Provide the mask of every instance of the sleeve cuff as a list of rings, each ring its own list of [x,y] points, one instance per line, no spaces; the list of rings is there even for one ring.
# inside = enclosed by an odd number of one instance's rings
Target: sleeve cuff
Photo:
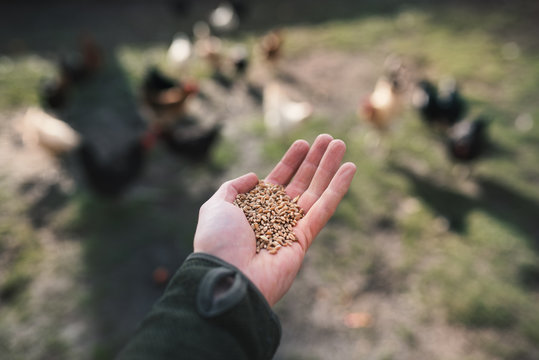
[[[281,336],[281,326],[278,318],[263,295],[258,289],[238,268],[219,258],[206,253],[194,253],[189,256],[171,281],[171,286],[174,286],[175,278],[197,273],[199,278],[195,296],[196,310],[200,317],[225,327],[232,332],[235,336],[251,354],[256,356],[248,358],[271,359],[279,344]],[[216,290],[219,286],[220,289],[216,297]]]

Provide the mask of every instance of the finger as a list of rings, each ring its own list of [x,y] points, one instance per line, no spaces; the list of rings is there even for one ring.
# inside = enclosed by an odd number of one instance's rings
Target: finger
[[[320,163],[308,188],[301,196],[297,204],[306,212],[308,212],[312,205],[319,199],[330,183],[339,168],[342,159],[346,150],[346,144],[341,140],[333,140],[329,145]]]
[[[307,189],[328,146],[333,139],[329,134],[320,134],[315,140],[303,162],[297,171],[294,177],[286,189],[287,194],[293,198],[302,193]]]
[[[347,192],[356,170],[355,164],[351,163],[345,163],[340,167],[327,188],[303,219],[298,222],[297,229],[297,234],[304,234],[298,238],[305,252],[314,239],[332,216],[343,197]]]
[[[305,158],[309,150],[309,144],[304,140],[296,140],[290,147],[283,157],[266,178],[265,181],[270,183],[277,184],[286,185],[294,175]]]
[[[232,203],[236,197],[240,193],[245,193],[249,191],[255,187],[258,182],[257,175],[253,173],[249,173],[242,176],[224,183],[221,186],[212,197],[211,199],[217,199]]]

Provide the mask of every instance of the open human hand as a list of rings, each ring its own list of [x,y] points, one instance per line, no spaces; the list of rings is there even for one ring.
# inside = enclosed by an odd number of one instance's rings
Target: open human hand
[[[293,198],[300,194],[298,205],[304,210],[305,216],[297,224],[294,231],[297,241],[293,245],[284,247],[274,256],[267,251],[256,252],[256,242],[255,235],[242,210],[233,204],[237,194],[249,192],[259,181],[255,173],[250,173],[224,183],[217,191],[200,209],[198,223],[194,239],[194,251],[209,253],[237,267],[256,285],[268,302],[272,306],[287,292],[296,276],[308,248],[333,214],[349,187],[357,167],[352,162],[340,165],[346,149],[345,143],[340,140],[334,140],[330,135],[322,134],[317,137],[312,146],[302,139],[294,142],[280,161],[265,179],[264,182],[283,185],[288,195]]]

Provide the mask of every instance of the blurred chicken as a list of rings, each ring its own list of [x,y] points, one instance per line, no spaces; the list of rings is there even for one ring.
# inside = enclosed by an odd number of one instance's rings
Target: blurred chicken
[[[24,143],[28,145],[38,145],[54,156],[59,156],[75,149],[80,144],[80,137],[76,131],[64,122],[46,113],[38,108],[29,108],[23,117],[20,129]]]
[[[232,4],[228,2],[223,2],[216,8],[212,11],[209,17],[209,22],[213,29],[220,33],[225,33],[233,31],[237,29],[239,25],[239,17],[236,11],[237,5],[236,7]]]
[[[142,103],[141,110],[149,119],[152,125],[161,128],[166,128],[171,126],[181,118],[185,112],[185,107],[188,100],[192,95],[198,92],[198,87],[195,83],[187,82],[183,84],[164,75],[157,68],[151,68],[148,72],[143,82],[142,89]]]
[[[102,66],[102,56],[101,51],[94,39],[89,36],[82,36],[80,42],[80,51],[75,53],[63,54],[60,58],[58,65],[58,78],[45,80],[40,84],[39,91],[40,98],[42,105],[46,108],[57,110],[65,106],[70,89],[73,85],[86,79],[97,71]]]
[[[412,96],[412,104],[419,112],[424,122],[430,126],[434,124],[437,120],[439,116],[440,110],[438,102],[438,92],[437,87],[430,82],[425,80],[423,80],[417,84]]]
[[[455,124],[465,116],[467,109],[467,104],[460,94],[456,82],[452,79],[447,79],[441,82],[439,89],[434,85],[426,80],[419,82],[416,89],[413,94],[412,98],[412,102],[414,106],[419,112],[424,122],[430,126],[440,128],[444,130]]]
[[[403,101],[402,87],[396,76],[391,74],[387,77],[381,77],[377,82],[374,90],[369,97],[364,100],[358,112],[364,119],[378,130],[384,132],[389,130],[391,124],[402,111]]]
[[[103,58],[101,50],[94,39],[90,35],[81,36],[80,43],[80,49],[78,53],[65,54],[61,57],[59,65],[60,67],[60,75],[63,80],[69,84],[79,83],[95,73],[102,65]]]
[[[284,41],[284,37],[281,30],[273,30],[267,34],[261,39],[260,44],[260,48],[263,56],[265,60],[272,64],[276,64],[282,55],[282,49]]]
[[[86,70],[90,75],[94,73],[102,66],[103,60],[103,55],[101,49],[93,37],[87,35],[82,37],[81,42],[81,50],[83,61],[84,66]]]
[[[194,161],[198,161],[206,159],[212,147],[218,139],[222,129],[222,124],[218,123],[208,129],[203,128],[197,125],[188,127],[184,126],[180,126],[161,132],[160,137],[171,151],[188,159]]]
[[[281,86],[276,82],[272,82],[265,86],[263,93],[263,102],[264,120],[268,133],[273,136],[284,136],[294,127],[309,117],[312,113],[313,109],[311,104],[307,102],[299,102],[291,101]]]
[[[472,121],[462,121],[454,125],[449,131],[447,145],[449,153],[453,160],[460,162],[469,162],[475,160],[484,153],[487,141],[487,122],[484,118],[480,117]]]
[[[192,31],[194,36],[195,40],[198,40],[207,38],[211,36],[211,31],[210,27],[207,22],[202,21],[198,21],[194,23]]]
[[[439,93],[438,102],[442,111],[442,117],[448,126],[452,126],[459,121],[466,115],[467,109],[467,105],[460,93],[458,87],[456,80],[452,78],[446,78],[441,81],[439,87]]]
[[[217,37],[212,35],[209,26],[204,22],[197,22],[194,26],[193,31],[195,38],[195,43],[194,45],[195,53],[198,57],[207,61],[214,72],[220,72],[221,68],[223,55],[222,54],[222,41]]]
[[[167,59],[174,69],[178,70],[182,69],[191,57],[192,53],[192,45],[191,41],[188,36],[184,33],[177,33],[174,37],[172,42],[168,50],[167,55]]]
[[[146,132],[144,135],[133,140],[125,147],[116,152],[106,155],[101,153],[96,146],[86,141],[82,142],[77,154],[82,165],[87,183],[98,194],[105,197],[116,197],[120,195],[135,181],[142,171],[147,153],[155,144],[156,136],[153,132]]]
[[[246,46],[242,45],[235,45],[231,50],[230,57],[234,70],[236,77],[242,77],[246,74],[249,64],[249,53]]]
[[[227,53],[217,53],[216,61],[212,65],[213,71],[211,77],[215,82],[226,90],[230,90],[234,84],[234,81],[245,79],[249,62],[249,54],[247,49],[243,44],[233,46]]]

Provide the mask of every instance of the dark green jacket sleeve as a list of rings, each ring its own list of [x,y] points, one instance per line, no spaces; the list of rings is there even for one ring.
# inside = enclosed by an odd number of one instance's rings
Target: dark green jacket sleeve
[[[133,359],[137,360],[148,359],[195,359],[199,360],[212,359],[271,359],[279,344],[281,333],[280,323],[263,296],[253,284],[236,268],[220,259],[210,255],[201,253],[194,253],[189,256],[174,276],[161,299],[156,303],[131,340],[118,357],[122,360]]]

